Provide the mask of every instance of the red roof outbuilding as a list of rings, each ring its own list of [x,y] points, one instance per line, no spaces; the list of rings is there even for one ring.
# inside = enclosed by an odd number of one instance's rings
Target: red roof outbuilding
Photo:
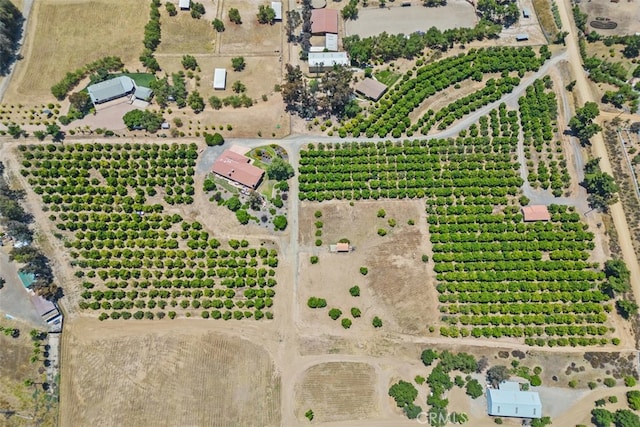
[[[329,33],[338,34],[338,11],[334,9],[312,9],[311,22],[312,26],[311,30],[312,34],[324,34]]]
[[[539,221],[551,221],[551,216],[546,205],[532,205],[528,206],[522,208],[522,213],[524,217],[524,222]]]
[[[264,175],[264,170],[250,164],[251,159],[243,155],[234,152],[230,150],[226,150],[218,157],[213,166],[212,171],[218,175],[238,183],[248,188],[255,189],[260,183]]]

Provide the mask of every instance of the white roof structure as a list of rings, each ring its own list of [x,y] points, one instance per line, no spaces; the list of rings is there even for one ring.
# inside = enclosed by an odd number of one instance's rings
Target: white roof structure
[[[213,85],[214,89],[220,90],[224,90],[226,87],[226,69],[220,68],[216,68],[214,72],[214,78]]]
[[[274,10],[275,14],[275,20],[281,21],[282,19],[282,2],[272,1],[271,4],[271,8]]]
[[[346,52],[310,52],[308,55],[308,59],[309,67],[332,67],[335,65],[342,65],[346,66],[350,65],[350,62]]]
[[[338,51],[338,35],[336,34],[331,33],[327,33],[325,37],[325,46],[328,51]]]
[[[520,391],[519,383],[515,382],[503,382],[499,385],[499,389],[488,389],[487,398],[488,414],[495,416],[526,418],[542,418],[542,405],[538,393],[530,391]]]
[[[190,8],[190,0],[179,0],[179,9],[184,10],[189,10]]]

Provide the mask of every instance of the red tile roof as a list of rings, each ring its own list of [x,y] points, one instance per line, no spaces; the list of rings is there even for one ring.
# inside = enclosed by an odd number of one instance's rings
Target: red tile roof
[[[551,221],[551,216],[547,208],[547,206],[543,205],[533,205],[527,206],[522,208],[522,213],[524,217],[524,221],[528,222],[531,221]]]
[[[230,150],[226,150],[218,157],[213,166],[212,171],[221,176],[236,182],[244,186],[255,189],[260,182],[265,172],[261,169],[250,164],[250,159],[243,155],[234,152]]]
[[[337,242],[336,247],[337,252],[349,252],[349,243],[338,243]]]
[[[312,26],[311,31],[313,34],[326,33],[338,33],[338,11],[334,9],[313,9],[311,17]]]

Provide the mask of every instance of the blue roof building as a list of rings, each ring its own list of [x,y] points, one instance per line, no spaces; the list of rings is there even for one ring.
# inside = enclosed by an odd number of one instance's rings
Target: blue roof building
[[[528,391],[521,391],[519,382],[502,382],[497,389],[488,389],[487,396],[487,405],[489,415],[504,417],[531,418],[542,418],[542,407],[538,392]]]

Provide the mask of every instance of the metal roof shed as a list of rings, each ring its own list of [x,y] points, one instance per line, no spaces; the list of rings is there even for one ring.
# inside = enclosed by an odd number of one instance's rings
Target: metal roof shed
[[[190,8],[190,0],[179,0],[179,9],[182,10],[189,10]]]
[[[488,389],[487,396],[487,404],[488,414],[494,416],[525,418],[542,418],[542,405],[538,393],[530,391],[521,391],[518,382],[504,382],[500,384],[499,389]]]
[[[338,51],[338,36],[337,34],[327,33],[325,37],[325,46],[328,51]]]
[[[521,33],[516,35],[516,41],[525,41],[529,40],[528,34],[524,33]]]
[[[138,99],[145,101],[147,101],[152,97],[153,93],[153,91],[149,88],[141,86],[137,86],[134,92],[134,96]]]
[[[135,88],[135,82],[129,77],[125,76],[121,76],[92,85],[91,85],[86,89],[91,99],[94,104],[106,102],[115,99],[125,96],[133,92]]]
[[[377,81],[370,78],[365,78],[365,79],[357,83],[355,87],[355,91],[375,101],[376,101],[387,91],[387,86]]]
[[[523,7],[522,14],[523,12],[523,17],[525,18],[529,18],[531,15],[530,11],[528,10],[530,9],[524,8]]]
[[[278,2],[275,1],[271,2],[271,8],[274,10],[275,14],[275,20],[280,21],[282,20],[282,2]]]
[[[350,65],[350,61],[346,52],[311,52],[308,54],[309,72],[319,72],[332,69],[334,65],[348,66]]]
[[[214,78],[213,85],[214,89],[219,90],[224,90],[226,87],[226,69],[218,68],[217,67],[214,71]]]

